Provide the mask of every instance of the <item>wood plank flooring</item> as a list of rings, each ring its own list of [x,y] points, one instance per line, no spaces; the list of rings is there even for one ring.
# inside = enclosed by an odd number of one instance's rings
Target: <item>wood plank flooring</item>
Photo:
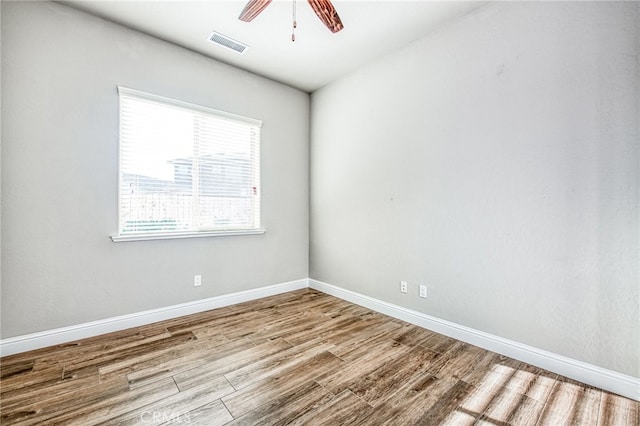
[[[1,425],[153,425],[269,425],[273,424],[320,425],[639,425],[639,403],[394,319],[313,290],[306,289],[163,322],[2,358],[0,388]]]

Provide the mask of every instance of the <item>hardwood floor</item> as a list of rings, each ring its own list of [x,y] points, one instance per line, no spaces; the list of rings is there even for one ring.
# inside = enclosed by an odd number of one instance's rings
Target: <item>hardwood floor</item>
[[[66,424],[86,425],[184,424],[209,426],[267,424],[390,425],[639,425],[639,403],[394,319],[313,290],[301,290],[272,297],[8,357],[1,358],[1,425]]]

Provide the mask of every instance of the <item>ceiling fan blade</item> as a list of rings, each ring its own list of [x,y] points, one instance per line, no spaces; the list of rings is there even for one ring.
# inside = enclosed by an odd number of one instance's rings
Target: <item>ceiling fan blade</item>
[[[239,19],[246,22],[250,22],[266,8],[270,4],[272,0],[250,0],[245,6],[240,15],[239,14]]]
[[[308,2],[316,14],[322,22],[326,25],[328,29],[335,33],[343,29],[344,27],[336,10],[332,4],[330,0],[308,0]]]

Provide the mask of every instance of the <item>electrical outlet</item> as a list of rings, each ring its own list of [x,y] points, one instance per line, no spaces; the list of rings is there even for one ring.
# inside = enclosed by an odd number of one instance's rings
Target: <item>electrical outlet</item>
[[[202,278],[201,275],[194,275],[194,286],[201,286],[202,282]]]
[[[400,281],[400,291],[403,293],[407,293],[408,291],[408,285],[406,281]]]
[[[425,285],[420,285],[419,288],[419,294],[421,298],[427,298],[427,286]]]

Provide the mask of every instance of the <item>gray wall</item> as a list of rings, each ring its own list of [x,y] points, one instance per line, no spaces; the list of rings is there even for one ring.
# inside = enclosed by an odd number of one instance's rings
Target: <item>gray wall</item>
[[[2,338],[145,310],[308,277],[308,94],[241,71],[167,43],[54,3],[2,2]],[[267,231],[265,235],[122,243],[114,244],[108,238],[117,229],[118,135],[118,101],[117,84],[263,120],[262,145],[263,224]],[[193,274],[202,273],[203,287],[193,288]]]
[[[640,3],[495,3],[442,27],[438,31],[331,84],[312,95],[310,277],[470,327],[633,376],[640,376],[639,245],[639,9]],[[417,285],[428,284],[428,299],[419,299]],[[409,295],[400,294],[398,282],[409,280]]]

